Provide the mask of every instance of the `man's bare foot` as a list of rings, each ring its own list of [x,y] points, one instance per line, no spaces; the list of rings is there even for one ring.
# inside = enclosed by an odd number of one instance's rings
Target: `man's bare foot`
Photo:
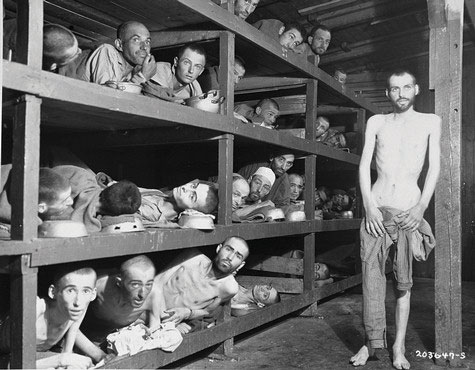
[[[357,354],[350,358],[350,363],[354,366],[361,366],[365,365],[369,357],[374,355],[374,349],[371,348],[366,345],[363,345],[360,349]]]
[[[410,364],[406,358],[405,355],[405,350],[406,349],[402,348],[393,347],[393,365],[396,369],[400,370],[404,369],[405,370],[410,369]]]

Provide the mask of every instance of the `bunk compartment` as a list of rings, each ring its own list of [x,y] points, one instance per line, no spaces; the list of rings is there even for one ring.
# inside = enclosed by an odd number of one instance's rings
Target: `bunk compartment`
[[[2,272],[11,274],[11,300],[19,303],[11,313],[17,329],[12,335],[14,346],[11,361],[11,367],[34,367],[35,355],[34,318],[38,268],[62,263],[122,256],[215,245],[232,235],[238,235],[247,240],[264,241],[269,238],[286,237],[296,238],[304,250],[303,271],[299,278],[301,286],[299,294],[286,297],[279,303],[241,318],[227,318],[215,327],[186,337],[179,349],[170,355],[157,350],[140,353],[130,358],[117,359],[105,366],[111,368],[158,367],[219,343],[258,326],[308,306],[320,299],[359,283],[360,276],[356,275],[318,289],[313,284],[315,253],[319,248],[317,233],[340,231],[356,234],[361,219],[314,220],[314,189],[317,183],[317,173],[330,176],[338,168],[356,174],[360,145],[353,154],[316,143],[313,121],[320,109],[327,114],[355,116],[355,128],[360,138],[364,128],[364,112],[375,113],[376,109],[365,101],[344,90],[333,78],[299,56],[291,54],[248,24],[238,20],[225,9],[206,1],[166,0],[151,4],[146,1],[136,1],[132,10],[128,1],[96,2],[91,0],[71,1],[52,0],[44,3],[45,20],[71,26],[82,43],[112,41],[115,36],[115,28],[124,21],[134,19],[143,22],[152,32],[153,39],[171,28],[187,27],[192,28],[211,20],[219,30],[187,33],[180,31],[167,31],[174,43],[157,42],[156,60],[160,60],[178,44],[192,40],[204,42],[210,49],[211,60],[220,61],[225,101],[221,114],[214,114],[67,78],[40,70],[40,50],[31,46],[22,63],[3,61],[4,108],[2,117],[7,124],[14,119],[11,144],[15,186],[13,196],[12,240],[0,240]],[[217,224],[215,231],[149,229],[142,232],[109,235],[101,234],[80,238],[52,239],[38,239],[35,220],[38,162],[40,150],[40,123],[41,127],[41,144],[55,142],[86,153],[108,151],[123,159],[136,148],[160,151],[160,147],[189,143],[210,154],[210,166],[218,175],[220,199]],[[307,221],[253,224],[231,224],[231,175],[236,165],[254,149],[258,153],[277,148],[288,148],[300,158],[299,169],[306,174],[305,207]],[[292,81],[257,82],[264,92],[275,90],[282,96],[300,94],[300,107],[290,113],[305,115],[305,138],[298,137],[286,132],[262,128],[236,120],[232,114],[233,102],[241,97],[234,94],[229,72],[233,54],[253,56],[254,62],[247,64],[249,76],[293,76]],[[20,20],[42,19],[42,1],[22,0],[18,1]],[[35,26],[29,21],[29,34],[20,36],[22,45],[40,45],[39,35],[33,32]],[[252,79],[242,81],[238,94],[256,94]],[[110,169],[120,175],[133,174],[133,163]],[[14,2],[6,1],[7,10],[14,10]],[[177,33],[185,35],[183,39],[176,38]]]

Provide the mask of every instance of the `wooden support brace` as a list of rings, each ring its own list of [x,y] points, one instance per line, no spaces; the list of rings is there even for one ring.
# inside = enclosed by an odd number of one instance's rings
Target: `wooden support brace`
[[[28,64],[30,67],[40,69],[42,68],[43,40],[43,0],[17,0],[17,31],[18,29],[16,46],[17,54],[17,60],[19,63]]]
[[[235,53],[235,36],[230,32],[222,32],[220,36],[220,61],[218,81],[219,81],[221,93],[225,98],[225,102],[221,106],[222,113],[231,117],[233,116],[234,102],[234,83],[233,76]]]
[[[234,142],[234,136],[230,134],[225,134],[219,139],[218,178],[219,195],[218,214],[218,223],[222,225],[228,225],[232,224],[232,188],[233,166]]]
[[[430,54],[431,58],[430,85],[435,91],[435,113],[442,117],[441,162],[441,173],[435,196],[435,234],[438,245],[435,251],[435,315],[436,353],[449,353],[460,354],[462,350],[461,274],[461,131],[461,98],[463,9],[463,0],[428,0],[429,20],[431,31]],[[435,359],[438,364],[445,365],[447,361],[452,368],[459,365],[460,357],[453,357]]]
[[[11,304],[10,311],[11,327],[10,331],[11,351],[11,357],[10,368],[17,369],[36,368],[36,332],[34,329],[36,326],[36,307],[37,285],[37,268],[30,268],[30,255],[22,255],[15,258],[12,268],[11,279],[11,287],[10,300]]]
[[[27,240],[37,236],[38,216],[38,191],[39,167],[40,116],[41,99],[31,95],[23,95],[17,105],[13,130],[13,147],[12,160],[13,164],[12,173],[12,214],[11,235],[12,239],[21,240]]]

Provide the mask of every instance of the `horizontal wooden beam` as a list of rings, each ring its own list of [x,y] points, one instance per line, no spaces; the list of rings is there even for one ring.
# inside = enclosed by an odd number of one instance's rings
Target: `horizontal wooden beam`
[[[298,258],[294,258],[275,256],[259,255],[251,254],[246,261],[245,270],[251,270],[273,272],[287,274],[291,274],[303,276],[303,260]]]
[[[295,294],[299,294],[303,292],[303,278],[287,278],[271,276],[250,276],[240,275],[236,277],[236,279],[240,285],[246,286],[248,287],[256,285],[270,285],[276,289],[280,293]]]
[[[214,40],[218,39],[223,31],[203,31],[195,30],[191,31],[182,30],[178,31],[157,31],[151,32],[151,49],[157,48],[180,45],[202,41]]]
[[[315,4],[315,0],[307,0],[300,2],[294,2],[294,6],[297,7],[298,11],[300,15],[307,15],[319,12],[321,13],[332,9],[334,8],[346,6],[353,3],[355,3],[359,0],[331,0],[323,2],[324,3]]]

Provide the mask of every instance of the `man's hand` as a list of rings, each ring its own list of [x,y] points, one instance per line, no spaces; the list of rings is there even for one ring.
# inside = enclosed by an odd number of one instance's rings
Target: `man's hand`
[[[187,324],[182,322],[176,326],[176,329],[183,335],[189,333],[191,330],[191,326]]]
[[[367,232],[371,235],[375,237],[381,237],[385,234],[385,229],[383,223],[382,224],[383,218],[381,211],[376,207],[371,207],[367,209],[366,208],[365,227]]]
[[[156,74],[157,66],[153,55],[149,54],[144,58],[144,60],[141,69],[141,71],[147,82],[152,77]]]
[[[178,308],[173,308],[169,310],[165,310],[164,313],[170,315],[162,320],[163,323],[170,322],[175,322],[175,324],[181,323],[183,321],[189,319],[191,314],[191,310],[188,308],[180,307],[176,307]]]
[[[409,231],[416,231],[419,227],[422,221],[425,209],[422,205],[416,204],[415,206],[404,212],[396,216],[396,221],[400,227],[404,230]]]
[[[59,359],[59,367],[63,368],[72,369],[87,369],[93,366],[92,360],[89,357],[73,353],[61,353]]]

